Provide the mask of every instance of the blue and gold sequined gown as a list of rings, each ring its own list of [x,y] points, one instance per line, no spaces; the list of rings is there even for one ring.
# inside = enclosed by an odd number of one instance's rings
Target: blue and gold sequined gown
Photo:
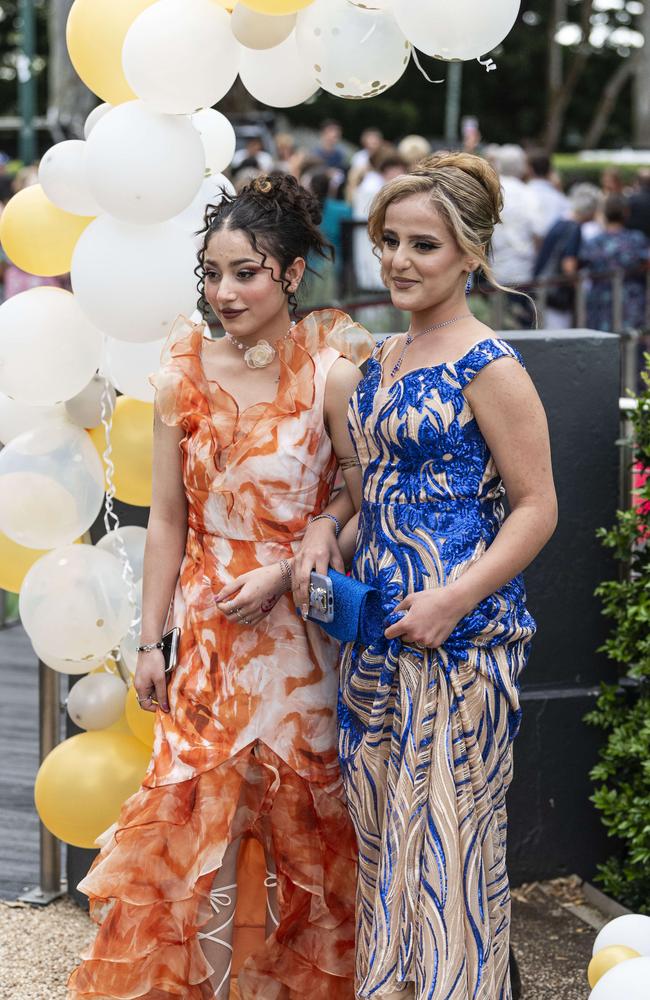
[[[381,998],[413,983],[417,1000],[509,1000],[511,993],[508,967],[510,899],[506,865],[506,792],[512,776],[512,742],[520,723],[518,682],[536,625],[525,607],[524,584],[519,576],[480,603],[455,629],[441,648],[420,650],[387,639],[365,648],[350,643],[343,650],[339,710],[341,763],[360,853],[357,911],[357,997]],[[388,623],[397,604],[409,593],[449,585],[479,559],[494,539],[504,518],[502,481],[463,390],[485,366],[505,358],[523,362],[514,348],[500,340],[487,338],[454,363],[410,371],[388,388],[381,388],[381,366],[376,352],[351,402],[350,423],[365,481],[353,575],[381,590]]]

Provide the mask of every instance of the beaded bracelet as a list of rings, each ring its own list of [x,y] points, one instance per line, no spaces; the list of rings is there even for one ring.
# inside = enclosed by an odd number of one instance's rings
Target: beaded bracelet
[[[136,646],[136,652],[140,653],[152,651],[156,649],[163,649],[163,644],[162,640],[154,643],[147,643],[140,645]]]
[[[323,519],[329,519],[333,521],[335,526],[335,537],[337,538],[341,531],[341,525],[337,517],[332,514],[327,513],[323,513],[309,519],[309,524],[313,523],[318,520]]]

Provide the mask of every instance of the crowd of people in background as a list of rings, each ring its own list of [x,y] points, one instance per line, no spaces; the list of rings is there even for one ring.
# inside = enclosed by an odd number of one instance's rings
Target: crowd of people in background
[[[510,291],[505,295],[510,326],[532,327],[535,321],[535,300],[546,328],[560,329],[576,326],[576,276],[584,276],[586,305],[581,318],[591,328],[610,332],[615,328],[643,330],[648,326],[647,265],[650,258],[650,168],[640,169],[634,182],[626,187],[618,169],[604,168],[599,185],[578,182],[567,192],[548,155],[513,144],[483,146],[476,119],[466,119],[462,130],[465,150],[482,154],[499,171],[504,203],[501,222],[495,229],[492,252],[494,277],[503,288],[527,292],[529,297]],[[301,143],[289,132],[272,133],[253,124],[239,127],[239,147],[227,172],[237,192],[257,176],[276,171],[289,172],[316,195],[322,207],[322,231],[334,250],[332,265],[317,265],[322,279],[318,293],[321,304],[383,290],[378,263],[365,228],[372,199],[388,181],[407,172],[434,149],[426,137],[410,134],[397,143],[387,141],[378,127],[366,127],[356,145],[345,141],[339,122],[324,121],[315,140]],[[66,284],[66,278],[39,278],[23,273],[2,255],[0,247],[0,291],[5,298],[38,284]],[[8,156],[0,152],[0,207],[16,191],[38,179],[34,166],[21,169],[13,178],[7,174]],[[626,272],[617,293],[611,273],[616,269]],[[479,280],[477,292],[487,291]]]

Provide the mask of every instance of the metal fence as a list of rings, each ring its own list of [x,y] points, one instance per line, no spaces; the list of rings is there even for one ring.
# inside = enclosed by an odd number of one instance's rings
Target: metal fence
[[[611,290],[611,316],[610,331],[625,336],[629,331],[625,321],[625,282],[631,280],[642,281],[645,286],[645,317],[635,333],[650,331],[650,263],[645,266],[627,270],[620,268],[597,273],[581,270],[574,275],[531,280],[522,285],[513,285],[513,291],[523,293],[516,297],[481,280],[472,290],[470,297],[473,309],[480,319],[495,330],[520,329],[530,327],[545,328],[549,294],[559,288],[573,289],[570,328],[585,329],[588,325],[588,298],[591,287],[609,285]],[[310,307],[335,304],[349,312],[360,321],[367,310],[372,310],[371,316],[377,316],[378,306],[387,313],[380,331],[369,324],[374,333],[402,328],[396,324],[405,319],[392,305],[387,292],[378,281],[364,284],[362,279],[367,270],[359,265],[359,254],[369,255],[371,251],[364,221],[346,221],[342,224],[340,261],[328,272],[320,272],[325,278],[324,284],[314,283]],[[526,310],[524,294],[530,296],[536,307]]]

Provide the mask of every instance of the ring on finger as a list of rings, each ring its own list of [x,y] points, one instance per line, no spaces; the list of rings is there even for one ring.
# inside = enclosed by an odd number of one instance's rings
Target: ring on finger
[[[144,702],[151,701],[153,696],[149,695],[142,698],[136,695],[136,701],[137,699],[139,705],[142,705]]]

